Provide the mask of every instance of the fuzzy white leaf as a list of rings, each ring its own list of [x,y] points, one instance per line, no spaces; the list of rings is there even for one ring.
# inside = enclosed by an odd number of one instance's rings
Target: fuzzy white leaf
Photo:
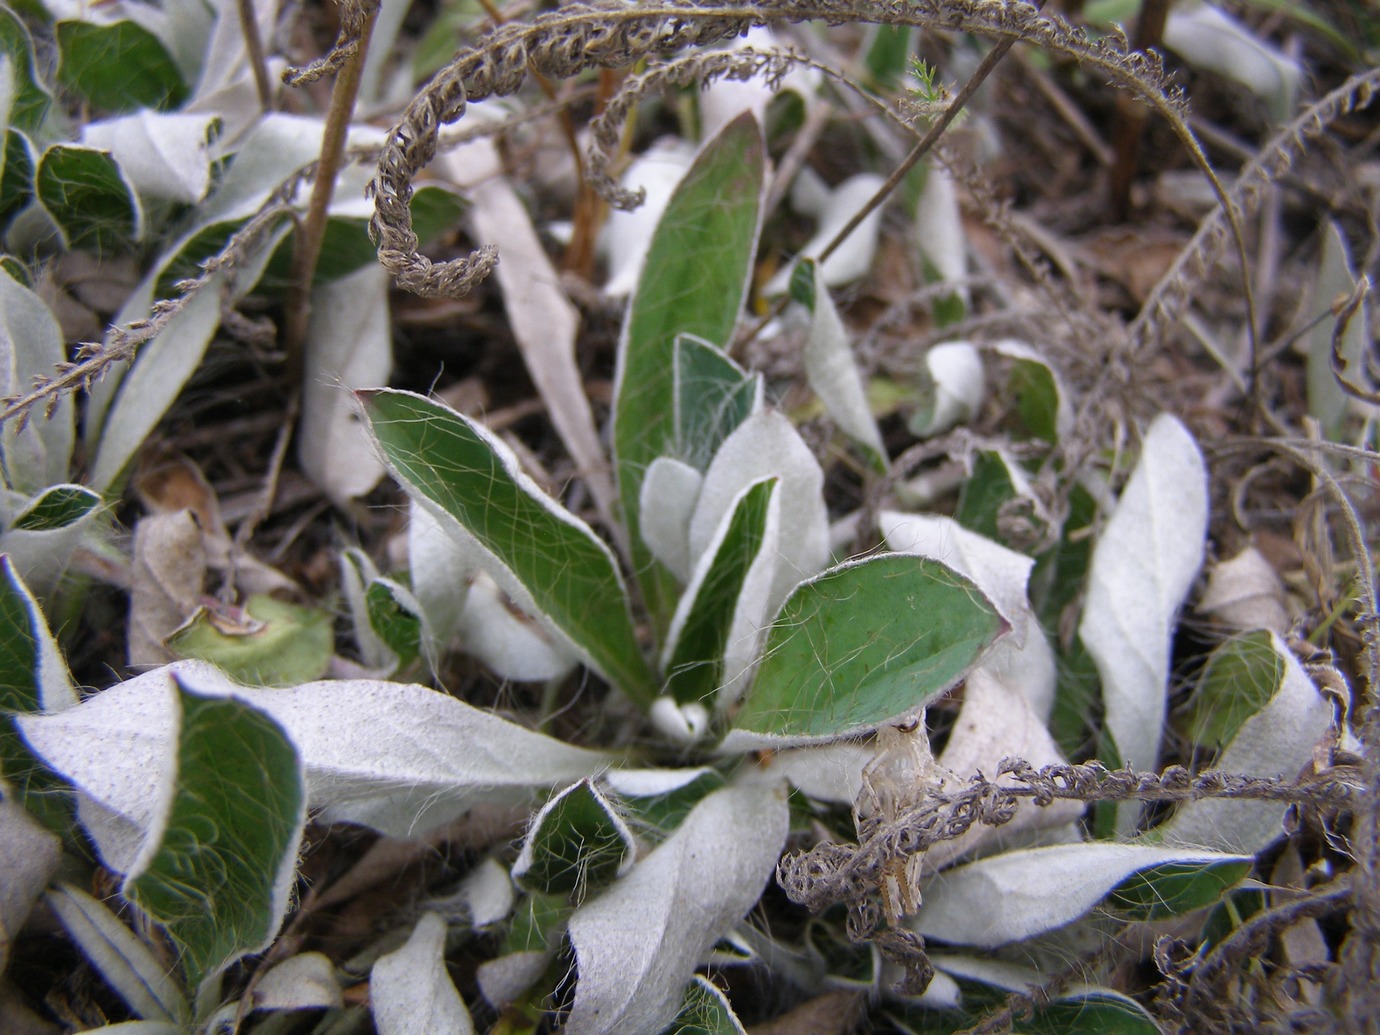
[[[630,164],[619,181],[622,188],[645,191],[645,199],[639,207],[630,211],[616,210],[611,212],[599,238],[599,248],[606,258],[608,276],[603,292],[611,298],[624,298],[631,294],[636,285],[656,227],[676,187],[689,168],[694,156],[694,148],[679,139],[670,138],[658,141]]]
[[[0,269],[0,397],[17,396],[31,392],[36,376],[50,377],[66,357],[62,332],[49,308],[38,296]],[[60,396],[50,418],[36,412],[21,431],[18,420],[7,421],[0,430],[0,454],[4,461],[5,484],[11,489],[32,494],[67,480],[75,434],[72,398],[68,393]]]
[[[1176,617],[1202,561],[1207,525],[1207,475],[1202,455],[1188,431],[1172,416],[1162,415],[1153,422],[1143,438],[1142,455],[1094,549],[1089,575],[1087,597],[1079,633],[1101,676],[1107,728],[1113,737],[1122,763],[1141,769],[1154,768],[1158,759],[1165,713],[1171,642]]]
[[[689,526],[703,481],[703,475],[694,467],[674,458],[663,456],[655,459],[649,466],[641,486],[639,510],[642,538],[655,557],[683,582],[690,578]]]
[[[252,215],[273,188],[300,167],[319,156],[324,132],[324,120],[317,117],[274,112],[262,116],[243,137],[223,137],[216,143],[214,156],[217,160],[234,156],[223,178],[198,211],[199,224],[245,218]],[[238,14],[230,16],[238,21]]]
[[[25,923],[35,903],[57,870],[61,857],[61,843],[57,836],[43,827],[12,797],[0,798],[0,972],[4,971],[17,935]]]
[[[195,204],[204,198],[211,182],[209,138],[216,116],[151,111],[146,109],[130,115],[88,124],[82,132],[82,143],[111,153],[134,188],[144,197],[163,199],[184,204]]]
[[[173,768],[175,724],[168,687],[173,672],[187,689],[206,696],[233,696],[266,713],[282,727],[297,748],[305,767],[310,806],[325,819],[363,823],[395,836],[414,836],[482,802],[526,801],[542,790],[564,785],[605,768],[613,760],[604,754],[566,745],[421,686],[370,680],[322,681],[284,689],[263,690],[241,687],[204,662],[178,662],[117,685],[62,713],[18,719],[23,734],[37,754],[79,787],[82,817],[109,868],[125,873],[142,844]]]
[[[671,769],[633,769],[617,768],[609,770],[602,775],[600,782],[609,788],[615,795],[637,798],[666,795],[690,784],[714,771],[706,767],[684,767]]]
[[[153,1021],[179,1022],[189,1020],[191,1011],[175,977],[171,976],[145,944],[103,903],[75,886],[63,883],[48,893],[48,903],[87,958],[110,986],[138,1017]]]
[[[1278,688],[1264,707],[1245,721],[1214,765],[1225,772],[1254,776],[1294,778],[1308,766],[1319,743],[1323,740],[1333,721],[1333,706],[1323,698],[1294,655],[1277,635],[1271,634],[1272,644],[1284,667]],[[1201,799],[1181,806],[1168,823],[1149,832],[1154,841],[1256,854],[1284,836],[1285,803],[1229,799]]]
[[[885,463],[885,447],[868,402],[861,375],[854,358],[849,337],[824,281],[822,266],[813,264],[814,310],[808,316],[809,326],[804,353],[804,364],[808,380],[830,416],[843,432],[860,443],[881,462]]]
[[[1025,642],[1018,647],[1010,636],[998,641],[983,659],[978,669],[1020,692],[1035,717],[1042,723],[1048,723],[1053,710],[1058,680],[1058,661],[1047,637],[1032,612],[1027,617]]]
[[[91,425],[92,415],[88,415],[87,438],[96,448],[89,482],[100,492],[112,486],[201,361],[220,322],[223,275],[218,274],[170,320],[161,333],[141,347],[137,360],[124,376],[110,406],[110,414],[98,436],[93,440]]]
[[[1310,414],[1318,419],[1326,435],[1335,440],[1342,434],[1347,415],[1354,408],[1373,415],[1378,407],[1351,398],[1342,387],[1332,369],[1333,336],[1336,320],[1328,318],[1318,323],[1306,337],[1308,406]],[[1322,229],[1322,253],[1311,301],[1311,311],[1321,313],[1339,296],[1350,295],[1357,283],[1355,268],[1346,239],[1336,223],[1328,221]],[[1339,342],[1339,349],[1347,379],[1365,388],[1373,388],[1366,374],[1366,357],[1371,355],[1369,308],[1364,299],[1359,309],[1350,320]]]
[[[14,66],[13,62],[8,53],[0,55],[0,123],[8,127],[10,123],[10,116],[17,89]]]
[[[512,913],[515,900],[515,892],[509,870],[491,857],[481,862],[462,883],[458,895],[474,928],[481,929],[503,921]]]
[[[339,562],[340,583],[351,620],[353,634],[365,667],[374,671],[391,671],[398,659],[375,632],[369,619],[366,595],[369,583],[380,576],[377,568],[365,552],[353,547],[341,551]]]
[[[692,972],[714,943],[756,903],[775,866],[787,832],[788,808],[778,787],[742,786],[717,790],[698,803],[675,833],[599,896],[577,910],[569,922],[569,933],[577,959],[579,978],[566,1031],[571,1035],[643,1035],[661,1030],[675,1015]]]
[[[1007,852],[946,871],[925,885],[923,904],[908,924],[917,934],[951,943],[994,948],[1059,928],[1087,914],[1120,883],[1139,871],[1166,864],[1209,864],[1250,861],[1250,857],[1181,848],[1167,848],[1105,842],[1093,842]]]
[[[653,701],[648,711],[648,718],[656,730],[673,743],[679,745],[689,745],[697,743],[709,729],[709,714],[706,708],[697,702],[680,705],[671,697],[662,696]]]
[[[1049,976],[1036,969],[1001,960],[931,954],[931,961],[936,968],[936,976],[949,974],[1011,992],[1027,994],[1031,988],[1046,986]],[[1062,1003],[1086,998],[1101,1002],[1112,1001],[1122,1004],[1127,1013],[1144,1012],[1143,1007],[1128,997],[1111,989],[1082,983],[1073,983],[1065,986],[1060,994],[1053,999],[1053,1003]]]
[[[773,90],[761,76],[745,81],[722,78],[716,79],[699,92],[700,136],[701,141],[712,139],[730,122],[744,111],[752,111],[759,123],[765,125],[766,108],[779,92],[795,91],[809,108],[822,76],[815,69],[794,68],[783,77],[778,90]],[[761,51],[779,50],[783,46],[768,27],[753,27],[743,36],[732,41],[729,50],[753,49]]]
[[[1207,586],[1197,605],[1199,611],[1210,613],[1214,619],[1233,631],[1265,629],[1280,635],[1287,633],[1291,621],[1286,607],[1284,586],[1274,568],[1255,547],[1247,547],[1231,559],[1219,562],[1209,572]]]
[[[836,235],[875,194],[884,182],[882,177],[869,173],[859,173],[847,179],[821,197],[810,176],[798,178],[799,187],[792,190],[792,202],[799,209],[818,216],[819,224],[816,232],[800,252],[802,258],[817,258]],[[821,265],[821,278],[829,287],[839,287],[850,283],[868,274],[875,256],[880,232],[882,206],[868,215]],[[770,281],[764,292],[767,296],[784,294],[789,286],[790,268],[784,268]]]
[[[134,530],[129,619],[127,625],[127,657],[131,667],[140,669],[172,661],[173,657],[164,642],[190,618],[200,604],[207,568],[202,529],[192,511],[186,509],[174,512],[151,514],[139,519]]]
[[[966,341],[938,344],[928,351],[925,361],[932,392],[928,413],[916,416],[913,427],[917,434],[929,436],[938,434],[973,418],[981,407],[985,392],[985,375],[980,355],[974,346]]]
[[[393,360],[388,291],[391,277],[377,263],[369,263],[357,272],[313,289],[304,361],[302,411],[296,450],[303,471],[339,505],[371,491],[382,478],[386,468],[370,445],[369,437],[349,390],[387,383]]]
[[[41,598],[46,598],[58,588],[76,550],[90,540],[96,528],[96,518],[102,511],[100,496],[83,487],[68,483],[50,486],[46,491],[18,506],[15,512],[4,516],[9,526],[0,535],[0,553],[8,554],[15,568],[24,579],[32,592]],[[27,528],[19,527],[25,520],[42,511],[54,497],[74,498],[80,496],[88,510],[62,527]]]
[[[405,105],[411,97],[412,74],[407,67],[398,68],[396,42],[404,20],[411,8],[409,0],[382,0],[369,41],[368,51],[360,77],[359,105],[367,110],[386,109],[397,104]],[[399,98],[399,87],[406,93]]]
[[[292,1010],[341,1007],[343,999],[340,983],[336,976],[335,966],[326,955],[318,952],[306,952],[292,956],[274,966],[264,974],[254,990],[254,1009],[275,1010]]]
[[[940,561],[974,581],[1013,629],[993,646],[978,668],[1021,692],[1042,723],[1046,721],[1054,704],[1054,686],[1057,676],[1055,656],[1029,605],[1027,586],[1035,562],[1024,555],[965,528],[951,517],[884,511],[878,516],[878,526],[890,550],[918,554]]]
[[[962,281],[966,275],[967,265],[966,240],[954,180],[942,166],[933,163],[927,171],[925,183],[917,203],[913,227],[916,243],[922,255],[937,271],[940,281],[945,283]],[[968,296],[967,285],[958,285],[954,289],[966,303]]]
[[[219,161],[234,155],[221,182],[197,208],[198,221],[165,253],[162,261],[141,282],[111,323],[119,328],[149,316],[158,282],[168,273],[166,268],[200,231],[217,224],[253,217],[274,187],[320,154],[323,120],[275,113],[256,118],[252,130],[242,138],[225,133],[213,148],[213,158]],[[108,448],[113,453],[136,449],[198,364],[217,323],[224,281],[219,276],[208,283],[163,332],[140,348],[136,361],[126,373],[118,364],[91,387],[83,431],[89,448],[106,454],[111,410],[126,381],[141,373],[143,383],[133,407],[142,407],[148,427],[138,431],[133,447],[126,442]],[[235,298],[254,288],[270,255],[291,228],[283,224],[247,260],[236,266]],[[106,462],[118,470],[124,463],[117,457]],[[98,480],[92,480],[93,488],[104,488]],[[238,24],[237,11],[229,19]],[[203,325],[213,319],[209,330]]]
[[[511,953],[481,963],[477,969],[476,979],[481,993],[490,1004],[500,1009],[509,1005],[521,997],[545,973],[552,955],[546,951],[531,950]]]
[[[806,795],[820,801],[851,805],[856,801],[863,787],[862,772],[875,756],[875,752],[870,746],[854,741],[841,741],[833,743],[774,752],[757,765],[746,771],[742,779],[767,782],[778,782],[783,778]]]
[[[475,184],[465,192],[472,202],[469,214],[477,240],[500,242],[503,258],[495,273],[509,323],[526,367],[554,425],[608,527],[622,527],[613,519],[616,507],[615,490],[576,357],[575,346],[580,316],[568,297],[523,204],[503,170],[493,141],[480,139],[456,149],[439,161],[455,179]],[[484,115],[483,105],[472,105],[466,112],[467,119]]]
[[[433,670],[437,668],[441,657],[458,634],[465,607],[473,564],[469,549],[455,538],[430,511],[409,498],[407,537],[408,562],[412,587],[423,613],[423,651]]]
[[[545,628],[526,615],[514,612],[492,578],[482,573],[473,576],[458,627],[466,651],[483,662],[501,677],[517,681],[546,681],[563,677],[575,667],[578,657],[562,643],[549,635]]]
[[[1244,24],[1218,8],[1201,2],[1178,4],[1169,14],[1163,32],[1164,45],[1195,67],[1220,74],[1241,84],[1266,103],[1271,117],[1276,122],[1286,121],[1292,113],[1303,72],[1298,63],[1260,37]]]
[[[985,665],[969,675],[965,685],[963,704],[949,739],[937,762],[941,768],[955,775],[961,783],[979,772],[999,785],[1020,786],[1012,777],[997,778],[998,767],[1006,757],[1022,758],[1037,768],[1067,763],[1044,724],[1020,690],[996,677]],[[999,828],[978,824],[957,838],[939,842],[926,853],[926,866],[937,870],[954,861],[1014,835],[1064,826],[1081,816],[1085,808],[1079,801],[1057,800],[1042,808],[1023,800],[1010,821]]]
[[[418,922],[407,943],[401,948],[380,958],[371,971],[370,998],[374,1020],[380,1035],[473,1035],[474,1030],[470,1015],[447,973],[444,960],[446,924],[436,913],[426,913]]]
[[[265,115],[257,95],[236,0],[211,0],[205,5],[214,15],[211,33],[203,51],[204,57],[191,99],[183,108],[184,112],[207,112],[223,118],[225,134],[234,139]],[[280,6],[278,0],[266,0],[251,6],[260,40],[273,38]],[[271,58],[269,62],[269,83],[278,83],[284,61]],[[169,5],[172,12],[181,17],[183,5]]]
[[[751,415],[727,437],[709,466],[690,525],[689,538],[691,558],[698,558],[706,552],[726,514],[730,514],[741,491],[762,478],[779,477],[780,532],[777,567],[764,613],[771,617],[797,583],[820,572],[828,562],[828,522],[822,494],[823,474],[816,460],[789,420],[775,411],[764,410]]]

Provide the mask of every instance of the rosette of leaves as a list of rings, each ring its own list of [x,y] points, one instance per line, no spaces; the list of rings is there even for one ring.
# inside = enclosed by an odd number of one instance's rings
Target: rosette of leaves
[[[558,1010],[568,1032],[742,1031],[731,1005],[698,971],[706,964],[766,967],[789,983],[891,988],[871,947],[851,944],[835,911],[818,916],[798,939],[743,924],[771,878],[792,826],[839,829],[837,807],[858,804],[873,752],[857,736],[913,718],[967,676],[965,708],[1013,729],[1011,701],[1059,758],[1045,725],[1057,700],[1018,683],[1041,664],[1053,668],[1027,593],[1030,561],[974,533],[924,543],[915,523],[891,522],[891,551],[830,565],[819,469],[787,419],[767,406],[759,379],[733,363],[724,348],[739,316],[760,224],[762,141],[751,119],[732,122],[701,152],[667,206],[630,306],[620,350],[612,441],[625,524],[622,555],[524,475],[510,450],[481,424],[418,395],[372,390],[358,399],[380,452],[434,532],[426,567],[414,555],[411,587],[349,556],[356,626],[373,632],[371,659],[382,671],[443,643],[460,629],[467,601],[438,608],[435,580],[499,587],[541,634],[643,710],[661,745],[630,754],[567,744],[424,687],[377,679],[322,681],[270,690],[237,685],[206,663],[176,662],[77,702],[33,594],[6,568],[4,777],[37,812],[47,800],[70,809],[125,898],[162,927],[177,952],[172,977],[111,909],[65,885],[49,901],[73,938],[149,1033],[183,1030],[248,1013],[252,1004],[220,1003],[220,975],[276,938],[287,908],[306,813],[416,837],[483,804],[519,804],[532,810],[517,858],[498,855],[475,867],[456,897],[460,909],[436,902],[400,947],[396,939],[337,967],[308,952],[265,973],[255,1000],[271,1010],[313,1006],[348,1024],[341,988],[368,975],[375,1026],[387,1035],[420,1022],[433,1030],[470,1031],[472,998],[462,998],[445,968],[448,936],[488,947],[476,976],[481,995],[531,1029]],[[894,999],[888,1009],[902,1029],[952,1028],[984,1003],[1035,981],[1044,971],[1012,971],[983,953],[1012,947],[1036,961],[1068,951],[1057,939],[1074,928],[1084,938],[1109,916],[1154,917],[1215,902],[1238,879],[1277,818],[1252,812],[1249,844],[1187,847],[1173,836],[1173,821],[1144,843],[1087,842],[1066,816],[1056,829],[1034,825],[1035,844],[982,843],[956,846],[926,880],[905,923],[958,951],[935,959],[938,975],[928,1003]],[[1219,737],[1264,764],[1260,740],[1308,697],[1285,661]],[[1070,986],[1041,1015],[1051,1031],[1101,1031],[1115,1017],[1127,1031],[1153,1030],[1145,1010],[1125,995]],[[953,737],[939,762],[960,769],[958,750],[997,763],[1003,744]],[[1194,837],[1221,819],[1188,809],[1179,829]],[[827,311],[817,281],[798,303],[816,315]],[[820,343],[820,368],[840,369],[836,341]],[[70,832],[70,811],[42,811],[58,831]],[[852,433],[877,462],[876,437]],[[1129,487],[1118,514],[1138,509]]]

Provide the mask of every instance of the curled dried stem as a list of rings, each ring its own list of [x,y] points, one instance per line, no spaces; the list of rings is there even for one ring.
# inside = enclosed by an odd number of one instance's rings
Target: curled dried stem
[[[427,296],[464,294],[490,270],[497,258],[492,247],[482,247],[465,259],[436,264],[420,254],[409,208],[415,177],[435,154],[440,127],[462,118],[468,102],[517,92],[531,68],[550,79],[566,79],[589,68],[623,68],[640,60],[725,40],[756,26],[778,21],[811,20],[929,27],[973,33],[1006,47],[1022,40],[1080,62],[1138,98],[1170,123],[1225,205],[1227,196],[1186,122],[1183,95],[1169,87],[1159,56],[1130,50],[1123,34],[1113,33],[1097,39],[1030,4],[997,4],[974,0],[761,0],[739,4],[692,3],[687,0],[665,0],[639,5],[573,4],[525,23],[505,24],[456,56],[411,103],[385,145],[372,189],[377,208],[371,226],[381,262],[402,287]],[[1239,223],[1233,211],[1225,216],[1239,241]]]

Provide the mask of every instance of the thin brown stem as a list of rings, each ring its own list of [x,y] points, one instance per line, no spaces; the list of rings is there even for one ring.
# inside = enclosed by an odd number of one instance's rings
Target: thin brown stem
[[[822,264],[862,222],[888,198],[918,161],[928,154],[1017,40],[1014,36],[999,40],[950,103],[872,197],[840,230],[816,258]]]
[[[1113,222],[1125,222],[1129,215],[1131,188],[1137,171],[1141,138],[1150,113],[1146,106],[1134,98],[1123,94],[1118,96],[1116,104],[1116,122],[1113,135],[1115,158],[1109,177],[1109,203]],[[1144,51],[1159,44],[1163,36],[1169,5],[1167,0],[1147,0],[1140,12],[1132,45],[1135,50]]]
[[[336,78],[324,132],[321,152],[306,215],[298,232],[287,293],[283,341],[287,355],[290,383],[297,384],[303,373],[304,352],[310,316],[310,297],[315,271],[320,255],[336,178],[341,165],[371,35],[378,11],[376,2],[364,9],[357,47],[345,61]]]
[[[261,110],[266,113],[272,110],[273,98],[264,45],[259,33],[253,0],[238,0],[238,10],[240,22],[260,104]]]

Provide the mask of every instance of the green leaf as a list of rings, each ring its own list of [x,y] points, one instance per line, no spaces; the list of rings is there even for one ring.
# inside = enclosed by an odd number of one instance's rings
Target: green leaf
[[[934,560],[907,554],[887,554],[835,567],[795,588],[768,632],[759,669],[725,744],[779,739],[802,741],[832,739],[875,727],[891,719],[915,713],[928,702],[954,685],[1006,628],[1006,623],[972,583]]]
[[[142,217],[133,189],[124,178],[116,162],[106,152],[75,145],[59,144],[48,148],[40,159],[35,181],[37,197],[61,231],[69,248],[89,248],[103,254],[126,249],[141,236]]]
[[[178,293],[176,286],[181,281],[197,277],[202,271],[202,263],[214,257],[222,251],[232,236],[243,228],[248,219],[240,219],[213,223],[197,230],[182,240],[174,252],[164,261],[153,289],[154,296],[159,299],[176,297]]]
[[[1212,653],[1182,717],[1183,731],[1192,743],[1207,749],[1219,750],[1231,741],[1246,720],[1261,710],[1277,691],[1284,674],[1284,661],[1275,650],[1272,636],[1268,631],[1258,630],[1235,635],[1219,646]]]
[[[1118,885],[1107,898],[1107,904],[1132,920],[1158,920],[1183,914],[1218,902],[1224,890],[1237,884],[1248,874],[1252,866],[1250,861],[1230,860],[1216,863],[1167,863],[1137,872]]]
[[[43,121],[52,102],[52,97],[36,76],[33,41],[27,28],[17,15],[7,7],[0,5],[0,54],[8,55],[10,62],[10,74],[14,87],[14,95],[9,112],[8,125],[11,131],[19,130],[32,134]]]
[[[1202,927],[1200,937],[1207,950],[1214,948],[1229,937],[1251,917],[1265,910],[1268,904],[1265,893],[1258,887],[1244,887],[1234,889],[1223,895],[1221,899],[1208,913]]]
[[[21,261],[9,254],[0,253],[0,271],[11,279],[25,287],[31,289],[33,285],[30,271]]]
[[[156,36],[132,21],[123,20],[106,26],[84,21],[60,21],[55,28],[59,53],[58,83],[64,88],[76,94],[89,104],[103,111],[121,113],[143,108],[166,110],[178,107],[187,96],[187,86],[170,54]]]
[[[285,914],[306,813],[305,785],[296,749],[281,728],[265,715],[236,699],[198,696],[178,684],[176,690],[181,712],[175,783],[163,827],[151,849],[124,881],[123,894],[165,927],[179,954],[190,986],[194,988],[241,956],[270,945]]]
[[[915,31],[909,26],[876,25],[870,29],[864,63],[871,81],[870,87],[884,91],[895,90],[910,70],[914,44]]]
[[[813,312],[816,300],[816,271],[817,265],[814,259],[803,256],[792,269],[789,284],[788,292],[791,299]]]
[[[674,366],[673,409],[674,415],[674,448],[667,454],[705,472],[721,444],[759,405],[761,394],[761,376],[748,374],[716,346],[690,335],[677,335],[673,346]]]
[[[1203,731],[1210,741],[1220,735],[1223,745],[1213,764],[1223,771],[1242,775],[1290,778],[1312,766],[1317,748],[1335,736],[1334,704],[1323,695],[1283,640],[1272,633],[1258,633],[1224,644],[1226,656],[1242,662],[1237,649],[1243,639],[1254,648],[1267,640],[1275,660],[1273,665],[1260,655],[1251,658],[1253,686],[1235,687],[1236,699],[1222,702],[1230,720],[1219,729],[1209,724]],[[1218,847],[1246,854],[1257,854],[1286,834],[1284,802],[1238,800],[1218,797],[1183,802],[1168,821],[1146,832],[1142,837],[1151,841]],[[1244,715],[1247,705],[1254,710]]]
[[[997,451],[978,451],[973,459],[971,475],[964,481],[955,517],[964,527],[999,542],[1005,542],[998,530],[998,516],[1002,505],[1016,498],[1017,492],[1006,460]]]
[[[1034,359],[1020,358],[1013,362],[1008,383],[1008,395],[1015,399],[1017,412],[1026,434],[1055,445],[1058,439],[1057,422],[1059,402],[1059,387],[1049,366]]]
[[[8,556],[0,554],[0,711],[24,713],[51,712],[60,710],[78,703],[70,674],[39,606]]]
[[[589,892],[605,886],[627,869],[633,858],[635,843],[629,828],[607,797],[587,778],[558,793],[542,808],[533,821],[513,870],[513,878],[522,888],[544,894],[564,894],[582,900]]]
[[[675,591],[668,573],[652,559],[640,535],[639,492],[646,467],[657,457],[671,453],[674,446],[675,343],[678,335],[691,334],[710,342],[726,344],[734,328],[747,290],[759,226],[765,155],[757,120],[747,113],[732,122],[702,150],[672,196],[653,237],[625,324],[618,358],[613,419],[613,440],[619,488],[637,572],[651,613],[663,622],[669,614]]]
[[[749,574],[768,539],[780,478],[768,478],[755,482],[740,496],[716,549],[705,554],[706,566],[702,567],[685,592],[670,631],[671,648],[663,664],[666,680],[665,689],[679,704],[710,703],[725,674],[724,659],[749,580]],[[761,621],[761,605],[754,614],[746,616],[754,626]]]
[[[4,133],[3,170],[0,174],[0,228],[5,228],[17,213],[31,202],[34,195],[35,159],[33,145],[23,133],[11,129]]]
[[[51,637],[38,606],[7,555],[0,555],[0,674],[0,711],[34,713],[43,711],[40,669],[44,642],[51,643]]]
[[[241,613],[213,614],[203,608],[167,640],[167,646],[176,656],[210,661],[236,681],[255,686],[290,686],[320,678],[326,673],[333,650],[333,617],[328,611],[282,602],[264,593],[248,598]]]
[[[514,911],[501,954],[552,950],[559,945],[567,922],[575,907],[568,896],[533,893],[525,896]]]
[[[1061,998],[1039,1009],[1031,1019],[1018,1023],[1012,1028],[1013,1032],[1034,1035],[1160,1035],[1161,1029],[1143,1007],[1130,998],[1107,989],[1091,989],[1084,993]]]
[[[1091,559],[1094,537],[1089,533],[1097,520],[1098,508],[1096,500],[1083,486],[1074,484],[1069,492],[1068,508],[1057,543],[1038,557],[1030,582],[1030,600],[1045,629],[1060,629],[1065,609],[1078,599],[1084,585]]]
[[[382,642],[397,656],[399,667],[407,667],[420,653],[422,627],[421,618],[402,597],[397,584],[387,579],[376,579],[369,584],[365,593],[366,604],[370,626]]]
[[[102,497],[88,488],[71,484],[55,486],[44,492],[18,515],[10,526],[11,530],[34,531],[53,531],[66,528],[80,521],[101,505]]]
[[[676,829],[697,803],[709,794],[727,785],[725,777],[717,769],[707,768],[665,771],[621,769],[608,771],[603,778],[610,789],[617,793],[620,804],[626,810],[628,823],[649,841],[658,843]]]
[[[662,1035],[745,1035],[745,1030],[722,991],[705,977],[696,975],[687,989],[680,1011],[668,1027],[664,1029]]]
[[[805,944],[811,955],[817,957],[826,972],[826,980],[831,988],[844,987],[869,990],[875,988],[880,975],[880,959],[876,947],[869,941],[853,942],[843,932],[842,910],[835,908],[824,916],[811,918],[806,927]]]
[[[0,554],[0,779],[7,780],[17,800],[50,829],[62,833],[70,827],[70,805],[61,785],[37,759],[12,724],[11,715],[56,712],[78,703],[69,672],[39,606],[8,556]]]
[[[406,491],[445,522],[455,522],[499,563],[501,570],[490,572],[505,590],[571,640],[597,670],[635,700],[649,704],[655,693],[654,679],[639,648],[625,588],[612,553],[585,524],[543,493],[521,470],[508,449],[483,427],[439,404],[409,393],[380,390],[357,393],[385,459]]]

